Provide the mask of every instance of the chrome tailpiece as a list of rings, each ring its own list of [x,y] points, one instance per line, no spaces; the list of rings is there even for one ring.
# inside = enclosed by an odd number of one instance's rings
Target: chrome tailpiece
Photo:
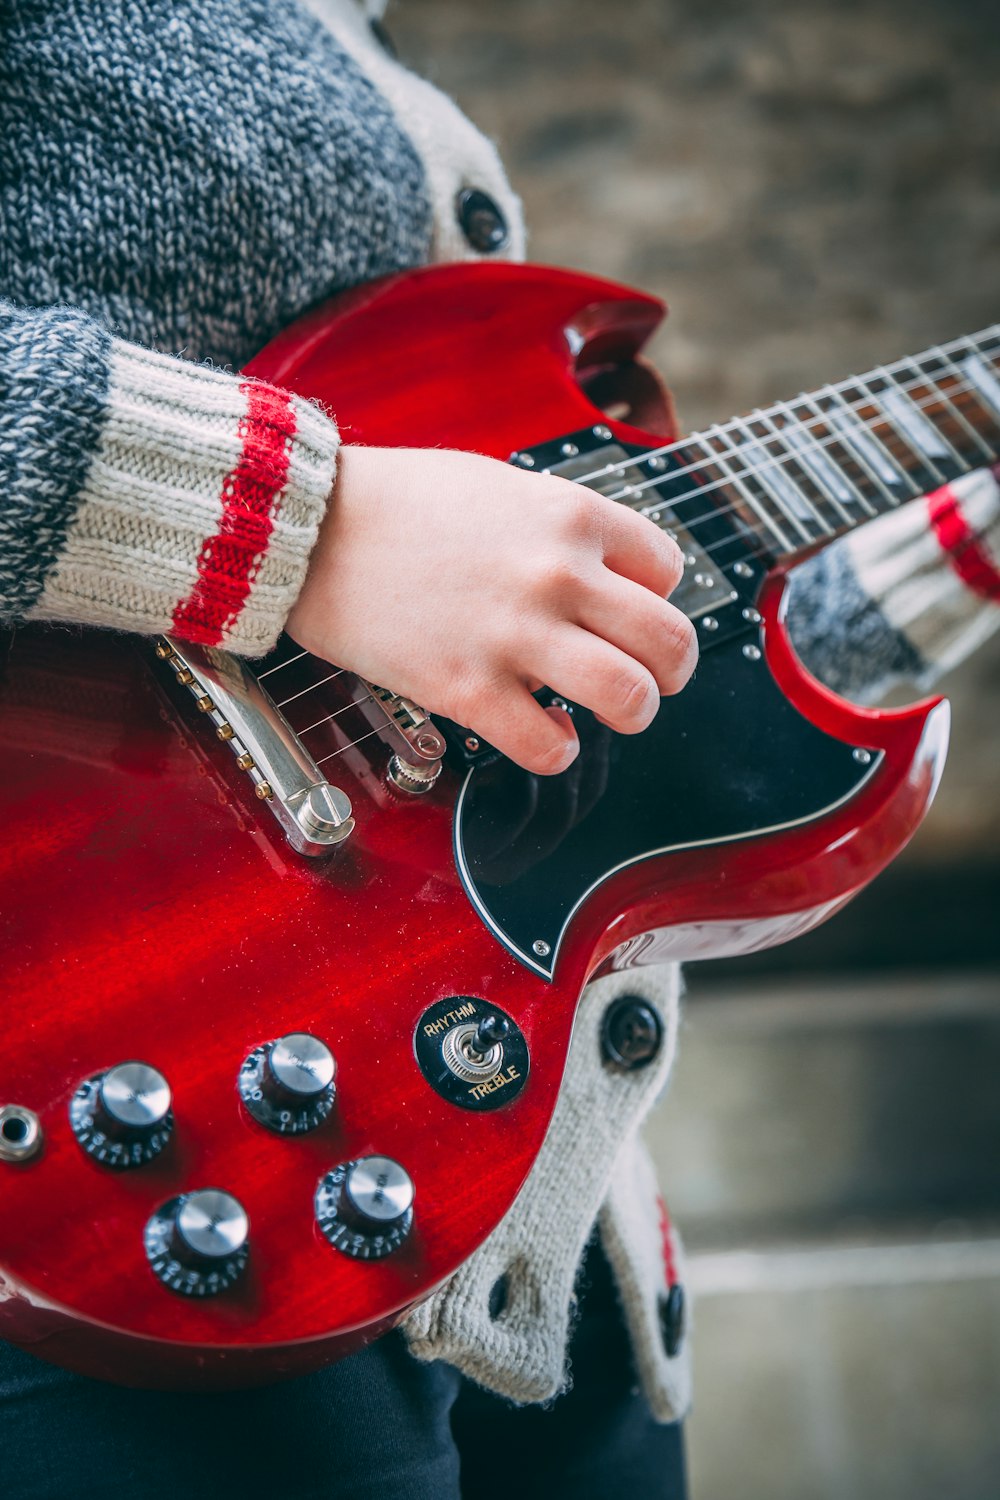
[[[239,769],[247,774],[258,798],[272,810],[293,848],[305,855],[322,856],[347,838],[355,827],[350,800],[343,791],[327,782],[315,761],[262,688],[247,663],[225,651],[181,642],[168,635],[158,640],[155,654],[171,667],[178,683],[189,690],[198,708],[212,724],[219,739],[228,744]]]

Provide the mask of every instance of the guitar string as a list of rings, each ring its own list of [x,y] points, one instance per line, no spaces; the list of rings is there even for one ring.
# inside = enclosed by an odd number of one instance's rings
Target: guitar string
[[[973,345],[972,353],[980,356],[987,352],[977,346],[988,339],[1000,340],[1000,324],[995,324],[979,333],[960,338],[938,347],[947,356],[949,350],[960,352],[960,345]],[[695,433],[642,453],[641,461],[667,455],[679,448],[696,441],[699,435]],[[845,391],[852,385],[865,384],[867,377],[852,375],[838,382],[829,383],[811,394],[821,396],[828,393],[834,395]],[[778,402],[757,411],[762,415],[774,412],[780,415],[782,405],[787,409],[810,399],[810,393],[803,392],[788,402]],[[616,468],[623,470],[640,460],[634,459],[575,477],[574,482],[584,484],[590,479],[599,477]],[[882,368],[886,374],[909,365],[919,368],[919,363],[924,355],[899,359]],[[747,420],[746,416],[740,415],[706,429],[724,434],[734,430],[740,422]],[[935,378],[925,372],[920,379],[909,383],[891,382],[905,391],[919,384],[930,384]],[[857,402],[845,402],[855,414],[874,401],[870,393]],[[807,428],[822,419],[813,418],[808,421],[802,421],[798,424]],[[963,381],[965,390],[974,392],[975,388],[967,379]]]
[[[696,462],[671,471],[660,472],[647,479],[605,496],[616,501],[713,466],[727,470],[721,479],[703,484],[680,495],[654,503],[647,509],[674,508],[734,480],[757,477],[766,470],[798,462],[803,468],[801,456],[794,451],[770,455],[764,463],[751,463],[739,469],[728,462],[736,449],[732,448],[729,454],[717,453],[704,441],[705,454]],[[822,438],[817,434],[809,439],[809,451],[839,445],[850,454],[850,441],[840,432],[828,432],[832,424],[821,416],[808,422],[796,421],[796,429],[826,427],[829,436]],[[671,450],[663,449],[637,455],[625,463],[611,464],[587,477],[605,477],[612,473],[623,473]],[[881,416],[863,426],[864,435],[877,438],[878,427],[885,427],[922,458],[918,451],[887,416]],[[678,441],[672,448],[682,448],[716,434],[722,434],[731,423],[715,426]],[[946,405],[945,396],[933,394],[923,401],[911,399],[911,403],[919,413],[936,404]],[[695,518],[681,518],[684,525],[693,525],[714,515],[726,515],[738,507],[732,506],[713,510]],[[778,434],[765,435],[751,434],[754,444],[768,452],[767,444],[782,441]],[[976,390],[967,380],[952,386],[948,394],[967,393],[977,394]],[[906,393],[928,382],[917,379],[908,385],[898,384],[896,388]],[[855,404],[845,403],[854,413],[873,404],[872,397]],[[757,419],[758,413],[734,420],[750,423]],[[905,476],[907,471],[893,458],[893,466]],[[814,394],[821,397],[833,387],[825,387]],[[584,478],[572,482],[585,484]],[[994,422],[1000,424],[1000,418],[993,417]]]
[[[762,464],[750,465],[742,469],[731,468],[722,455],[714,454],[706,442],[709,455],[702,459],[699,464],[681,468],[668,474],[661,474],[606,497],[615,501],[624,500],[655,486],[711,466],[724,469],[725,473],[719,479],[706,482],[680,496],[655,502],[639,513],[668,509],[672,511],[678,506],[699,498],[736,480],[748,477],[755,477],[768,468],[784,466],[801,460],[797,454],[775,455]],[[704,521],[728,515],[735,517],[739,530],[750,541],[749,556],[767,556],[767,548],[759,545],[759,537],[737,513],[741,507],[734,505],[714,508],[697,517],[677,519],[687,528]],[[624,473],[628,469],[659,455],[693,444],[703,434],[695,434],[659,449],[638,455],[627,462],[608,466],[573,482],[583,484],[587,477],[603,477],[612,472]],[[924,401],[912,401],[914,408],[920,412],[935,404],[947,404],[948,398],[960,391],[979,394],[968,379],[954,382],[948,392],[933,393]],[[343,674],[346,669],[340,669],[275,704],[280,708],[308,694]],[[277,672],[309,655],[307,651],[302,651],[259,674],[258,681]],[[838,443],[847,448],[846,440],[840,434],[833,434],[824,439],[815,436],[810,443],[812,448],[825,448]],[[902,438],[908,447],[913,446],[886,416],[865,425],[866,432],[872,432],[877,426],[885,426]],[[749,418],[735,418],[728,422],[704,430],[704,435],[719,434],[734,428],[738,422],[755,419],[752,414]],[[908,383],[896,382],[896,388],[907,392],[921,385],[930,386],[932,379],[923,372],[917,379]],[[702,549],[705,555],[709,556],[740,539],[737,534]],[[835,385],[826,386],[814,394],[821,397],[826,393],[842,389],[863,378],[853,376]],[[826,426],[828,430],[830,424],[820,416],[807,422],[799,421],[798,427],[807,428]],[[855,412],[866,406],[877,405],[872,396],[867,396],[857,403],[844,403]],[[299,732],[304,733],[327,722],[355,704],[350,704]],[[766,451],[768,442],[781,441],[777,436],[762,437],[753,434],[755,442]],[[781,415],[781,406],[788,407],[810,397],[803,395],[791,403],[780,403],[767,409]],[[941,347],[944,351],[983,337],[976,335],[967,340],[957,340]],[[903,359],[885,369],[898,368],[912,361]],[[372,701],[370,695],[357,703]]]
[[[694,474],[713,466],[724,471],[719,479],[709,480],[678,496],[657,500],[643,509],[635,506],[628,507],[644,515],[659,510],[672,509],[706,495],[735,481],[748,478],[757,478],[768,469],[781,468],[796,463],[807,473],[802,457],[794,451],[771,456],[764,462],[737,468],[729,463],[730,455],[713,452],[706,442],[706,453],[698,463],[669,473],[661,473],[641,482],[608,494],[606,498],[623,502],[649,489],[687,474]],[[738,504],[714,508],[695,517],[677,516],[678,523],[686,527],[691,527],[709,519],[733,514],[741,509]],[[834,432],[824,439],[817,437],[811,438],[808,452],[839,445],[849,452],[851,446],[842,434]],[[919,452],[888,418],[881,418],[864,429],[867,435],[874,436],[877,428],[883,426],[888,428],[920,457]],[[942,397],[934,395],[923,402],[910,401],[916,411],[922,412],[932,405],[942,403]],[[598,472],[606,474],[616,468],[620,471],[628,467],[637,466],[646,459],[647,455],[639,455],[628,465],[608,466],[607,470]],[[732,543],[737,538],[731,537],[703,549],[709,555]],[[908,471],[893,458],[893,466],[908,483],[912,483]],[[761,540],[737,515],[741,530],[753,540]],[[766,438],[754,436],[754,440],[760,448],[777,439],[773,436]],[[751,549],[752,555],[763,556],[767,554],[767,547],[759,546]],[[921,491],[917,486],[911,496],[900,497],[899,502],[919,498]],[[806,538],[803,545],[823,539],[823,533],[813,538]],[[818,483],[811,481],[823,499],[827,499]],[[706,429],[702,435],[709,435],[722,429]],[[824,533],[830,538],[835,535],[835,528]],[[981,465],[973,464],[968,472]],[[694,439],[684,439],[681,443],[688,443]],[[853,458],[856,467],[863,467]],[[780,519],[788,520],[783,513]],[[913,382],[914,386],[924,382]]]
[[[374,693],[369,693],[361,699],[351,701],[320,720],[300,730],[294,732],[301,736],[330,722],[353,707],[360,707],[369,702],[375,702]]]

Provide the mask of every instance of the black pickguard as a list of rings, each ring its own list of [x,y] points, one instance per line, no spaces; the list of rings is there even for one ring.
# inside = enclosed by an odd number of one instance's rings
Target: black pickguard
[[[719,841],[736,841],[776,827],[812,820],[856,791],[877,765],[879,756],[855,758],[854,748],[818,730],[788,703],[771,677],[764,658],[749,660],[743,648],[759,638],[751,631],[704,649],[695,677],[677,697],[665,699],[652,726],[637,736],[614,735],[583,709],[573,711],[582,751],[569,771],[555,778],[536,778],[503,758],[471,768],[455,813],[456,860],[468,895],[507,947],[538,972],[551,976],[561,935],[573,910],[592,888],[622,866],[670,849]]]

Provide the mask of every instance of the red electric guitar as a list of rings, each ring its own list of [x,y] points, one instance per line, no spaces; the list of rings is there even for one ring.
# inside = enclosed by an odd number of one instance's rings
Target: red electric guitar
[[[252,372],[329,404],[350,442],[466,447],[593,485],[671,529],[689,560],[675,599],[695,620],[702,650],[697,676],[641,736],[617,737],[576,709],[582,754],[565,775],[541,781],[496,755],[467,728],[430,719],[415,705],[284,644],[252,669],[219,651],[64,628],[18,630],[0,640],[2,975],[0,1110],[0,1333],[43,1357],[95,1375],[146,1385],[249,1384],[314,1369],[382,1332],[467,1258],[509,1207],[538,1152],[553,1110],[582,983],[598,970],[755,950],[812,928],[848,900],[902,848],[928,809],[944,758],[949,710],[939,699],[897,712],[861,711],[831,695],[801,669],[782,629],[782,571],[812,548],[1000,454],[1000,328],[679,441],[663,388],[635,355],[663,312],[658,301],[600,280],[535,267],[477,265],[426,269],[362,288],[299,321],[253,362]]]

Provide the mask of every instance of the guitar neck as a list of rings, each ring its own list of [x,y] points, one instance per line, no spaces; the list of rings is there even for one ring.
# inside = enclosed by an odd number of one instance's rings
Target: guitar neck
[[[1000,323],[987,330],[769,408],[702,431],[672,447],[672,454],[696,470],[721,494],[722,507],[738,519],[749,549],[772,564],[789,564],[849,530],[984,465],[1000,461]]]

